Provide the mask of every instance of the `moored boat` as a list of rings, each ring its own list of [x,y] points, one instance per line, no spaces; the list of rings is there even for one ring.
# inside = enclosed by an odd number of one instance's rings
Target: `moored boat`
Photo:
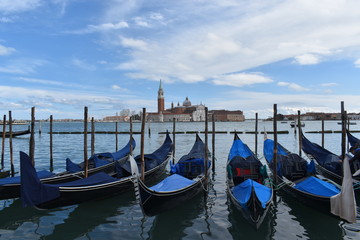
[[[148,216],[153,216],[164,212],[184,203],[203,191],[207,188],[207,176],[209,171],[210,161],[207,160],[208,164],[207,171],[205,171],[205,150],[205,145],[198,135],[196,133],[196,139],[192,148],[188,154],[181,157],[177,163],[171,166],[171,175],[167,177],[154,186],[148,187],[140,178],[135,184],[136,191],[139,191],[140,205],[144,214]]]
[[[135,161],[130,154],[115,162],[114,174],[99,172],[88,177],[74,181],[58,184],[47,184],[43,183],[36,177],[36,173],[30,162],[29,157],[24,153],[20,152],[21,166],[21,198],[24,207],[29,206],[34,206],[41,209],[48,209],[63,206],[77,204],[86,201],[114,196],[126,191],[133,189],[133,182],[136,177],[132,171],[131,173],[130,161]],[[164,170],[172,154],[172,141],[168,134],[165,141],[157,150],[150,154],[144,154],[145,162],[149,162],[145,175],[147,180],[151,180]]]
[[[331,199],[341,193],[341,187],[334,182],[320,175],[317,175],[315,171],[315,163],[313,162],[308,163],[305,159],[294,153],[290,152],[278,143],[277,148],[277,183],[283,191],[305,204],[323,212],[330,214],[332,213]],[[264,155],[274,175],[273,162],[274,141],[270,139],[266,139],[264,143]]]
[[[227,191],[232,203],[241,214],[257,229],[260,227],[272,203],[272,194],[273,194],[269,179],[267,175],[266,168],[249,148],[247,145],[242,142],[235,132],[233,143],[229,153],[227,164]]]
[[[96,154],[89,159],[89,167],[88,174],[89,176],[95,174],[99,172],[103,172],[111,174],[115,172],[115,163],[126,156],[130,153],[130,145],[133,150],[136,145],[134,139],[131,139],[123,148],[116,152],[112,153],[100,153]],[[78,180],[85,177],[85,172],[83,168],[84,164],[76,164],[67,159],[66,162],[66,167],[67,171],[56,174],[46,170],[37,171],[36,174],[42,183],[55,184]],[[20,185],[21,179],[19,175],[14,177],[9,177],[0,179],[0,200],[4,199],[15,198],[20,197]]]

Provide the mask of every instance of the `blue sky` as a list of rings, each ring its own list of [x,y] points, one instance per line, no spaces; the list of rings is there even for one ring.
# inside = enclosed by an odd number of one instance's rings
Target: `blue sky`
[[[203,103],[211,109],[243,110],[246,118],[253,118],[256,112],[264,118],[272,115],[273,103],[278,104],[278,112],[285,114],[313,111],[340,112],[340,102],[344,101],[347,112],[360,112],[359,90],[360,62],[360,2],[356,0],[236,0],[105,0],[0,0],[0,113],[7,114],[10,109],[14,119],[30,119],[30,107],[36,106],[36,119],[47,119],[51,114],[56,118],[82,118],[84,105],[89,107],[89,115],[99,118],[127,109],[139,112],[144,106],[149,111],[157,111],[157,93],[160,78],[163,82],[166,108],[172,103],[183,102],[187,95],[193,104]]]

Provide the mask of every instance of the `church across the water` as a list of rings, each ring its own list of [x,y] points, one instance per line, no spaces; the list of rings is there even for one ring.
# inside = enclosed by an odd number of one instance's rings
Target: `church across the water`
[[[164,91],[162,87],[162,83],[160,79],[160,83],[158,93],[158,112],[152,113],[148,113],[147,118],[148,120],[156,122],[160,122],[173,121],[174,117],[178,121],[205,121],[205,105],[201,104],[197,105],[192,105],[191,101],[186,97],[182,104],[178,103],[175,107],[172,102],[170,109],[165,109],[164,96]]]
[[[175,107],[173,102],[170,109],[165,109],[165,105],[164,92],[161,79],[158,92],[158,112],[148,113],[146,119],[155,122],[166,122],[171,121],[175,118],[176,121],[187,122],[196,122],[205,120],[205,105],[201,104],[197,105],[193,105],[187,96],[183,102],[181,106],[179,101]],[[235,111],[221,110],[213,110],[208,112],[208,119],[212,119],[212,115],[214,115],[214,121],[244,121],[245,119],[243,112],[239,110]]]

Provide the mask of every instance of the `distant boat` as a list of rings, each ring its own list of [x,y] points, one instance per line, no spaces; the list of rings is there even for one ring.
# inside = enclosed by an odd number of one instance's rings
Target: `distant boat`
[[[296,125],[297,128],[298,126],[297,122],[296,124],[294,123],[296,122],[291,122],[290,125],[291,127],[295,127],[295,125]],[[301,127],[304,127],[305,125],[305,123],[301,122]]]
[[[346,124],[352,125],[356,125],[358,123],[354,122],[349,122]],[[341,122],[336,123],[340,125],[343,123]]]
[[[13,131],[12,133],[12,137],[13,137],[29,134],[30,132],[30,128],[26,129],[28,130],[20,131]],[[7,137],[5,138],[10,137],[10,132],[5,132],[5,137]],[[2,139],[3,133],[3,132],[0,132],[0,136]]]

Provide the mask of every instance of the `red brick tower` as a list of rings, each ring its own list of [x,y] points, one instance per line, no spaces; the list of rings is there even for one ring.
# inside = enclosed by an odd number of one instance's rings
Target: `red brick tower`
[[[164,92],[162,88],[162,83],[160,79],[160,83],[158,93],[158,113],[160,113],[164,111]]]

